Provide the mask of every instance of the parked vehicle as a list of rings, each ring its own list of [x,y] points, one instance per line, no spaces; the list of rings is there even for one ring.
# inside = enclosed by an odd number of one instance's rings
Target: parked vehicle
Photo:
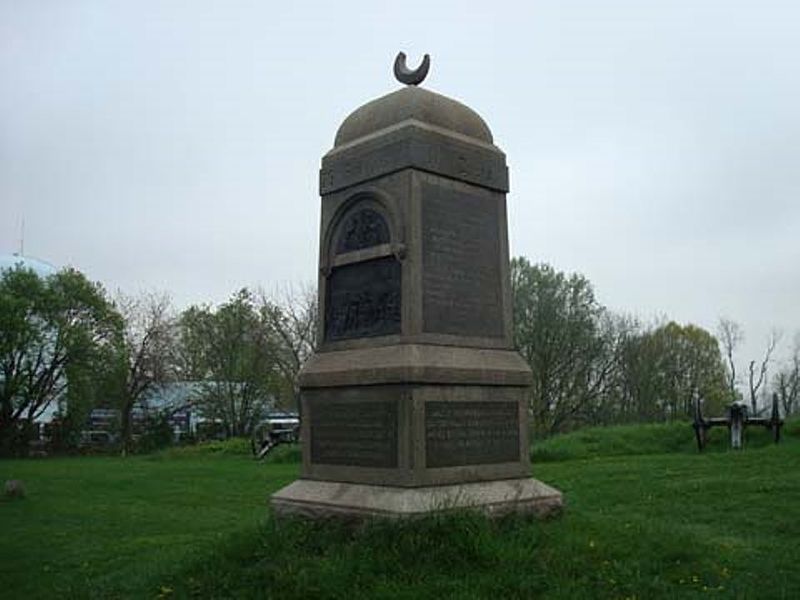
[[[109,431],[99,430],[82,430],[80,436],[80,440],[78,446],[81,448],[101,449],[111,447],[116,441],[116,436]]]

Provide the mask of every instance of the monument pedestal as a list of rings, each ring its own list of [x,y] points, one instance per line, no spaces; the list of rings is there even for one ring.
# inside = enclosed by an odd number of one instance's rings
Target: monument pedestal
[[[409,344],[317,353],[305,366],[302,377],[303,429],[304,450],[302,478],[273,495],[271,502],[275,515],[326,518],[414,517],[437,511],[473,509],[493,517],[514,513],[545,517],[559,512],[563,498],[559,491],[530,477],[526,387],[531,373],[518,353],[509,350]]]
[[[272,509],[279,516],[298,516],[312,518],[330,518],[359,519],[379,517],[397,518],[418,517],[441,511],[477,510],[493,518],[510,514],[532,515],[541,518],[558,514],[563,506],[562,494],[557,490],[533,478],[521,478],[434,486],[412,487],[385,486],[299,479],[272,496]]]

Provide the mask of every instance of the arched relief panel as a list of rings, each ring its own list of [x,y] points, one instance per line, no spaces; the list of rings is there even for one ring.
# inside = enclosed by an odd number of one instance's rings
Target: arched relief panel
[[[403,247],[398,239],[396,221],[380,198],[371,194],[360,194],[347,201],[332,221],[326,240],[324,273],[326,277],[324,338],[326,342],[399,334],[401,330],[401,262]]]
[[[405,250],[404,239],[404,228],[400,219],[391,208],[391,203],[382,194],[371,191],[357,194],[350,198],[339,207],[333,216],[327,229],[323,241],[322,271],[326,276],[334,265],[361,260],[374,256],[393,253],[402,261]]]
[[[372,247],[391,243],[390,230],[385,218],[375,208],[365,207],[356,207],[347,214],[340,226],[334,251],[335,255],[343,254]]]

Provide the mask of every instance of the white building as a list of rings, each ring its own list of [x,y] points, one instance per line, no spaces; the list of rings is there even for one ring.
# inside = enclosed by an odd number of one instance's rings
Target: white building
[[[32,270],[41,277],[52,275],[58,272],[58,268],[48,262],[32,257],[22,255],[17,252],[12,254],[0,254],[0,270],[12,269],[18,266]]]
[[[10,269],[20,267],[31,270],[42,278],[56,274],[59,269],[50,263],[33,257],[21,255],[17,252],[12,254],[0,254],[0,272]],[[58,408],[57,402],[51,402],[48,406],[34,421],[39,424],[51,422]]]

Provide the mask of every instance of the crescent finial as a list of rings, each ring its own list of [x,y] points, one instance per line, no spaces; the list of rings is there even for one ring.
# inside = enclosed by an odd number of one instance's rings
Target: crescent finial
[[[406,64],[406,54],[403,52],[399,52],[394,63],[394,72],[395,76],[399,81],[408,85],[418,85],[424,80],[428,73],[430,66],[430,56],[427,54],[424,55],[422,62],[418,68],[413,70],[409,69]]]

